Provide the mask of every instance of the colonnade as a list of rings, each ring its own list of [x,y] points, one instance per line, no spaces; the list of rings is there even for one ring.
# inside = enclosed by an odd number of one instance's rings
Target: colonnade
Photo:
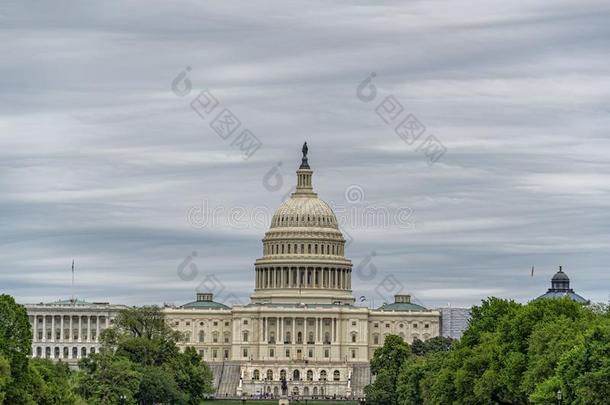
[[[325,288],[342,289],[347,290],[351,289],[351,269],[347,268],[311,267],[275,267],[260,267],[256,268],[256,288]]]
[[[262,331],[261,341],[269,343],[300,344],[313,344],[320,343],[329,344],[338,342],[338,319],[334,317],[299,317],[289,316],[287,317],[263,317],[259,319],[259,330]],[[302,321],[302,325],[296,326],[298,321]],[[313,322],[312,326],[308,325]]]
[[[109,326],[109,320],[107,316],[90,315],[82,314],[58,315],[35,314],[31,315],[32,321],[32,326],[33,342],[95,342],[99,339],[99,335],[101,331]]]

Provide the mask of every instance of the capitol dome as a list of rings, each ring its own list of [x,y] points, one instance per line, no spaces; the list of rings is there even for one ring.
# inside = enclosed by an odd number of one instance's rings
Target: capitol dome
[[[351,261],[344,257],[345,240],[339,228],[337,219],[331,207],[313,192],[312,178],[313,172],[309,165],[307,155],[307,144],[303,148],[303,158],[297,173],[297,186],[295,192],[276,210],[263,240],[263,256],[255,261],[256,275],[256,288],[251,300],[256,303],[310,303],[341,304],[354,302],[351,292]]]

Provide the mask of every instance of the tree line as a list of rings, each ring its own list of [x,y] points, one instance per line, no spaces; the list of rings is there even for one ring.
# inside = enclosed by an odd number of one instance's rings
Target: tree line
[[[112,327],[100,334],[101,347],[99,352],[79,361],[79,371],[70,370],[65,362],[31,358],[32,332],[26,309],[8,295],[0,295],[0,404],[15,404],[24,405],[37,404],[52,405],[109,404],[172,404],[199,405],[205,395],[214,391],[212,372],[193,347],[181,352],[176,345],[183,336],[168,326],[161,310],[157,307],[147,307],[127,309],[119,313]]]
[[[399,336],[388,336],[383,346],[375,351],[371,364],[372,371],[376,377],[375,382],[365,388],[367,403],[378,405],[445,404],[451,405],[476,404],[567,404],[590,405],[610,403],[610,312],[607,305],[584,306],[567,299],[539,299],[526,304],[490,297],[480,305],[472,308],[472,318],[461,339],[454,341],[441,337],[408,345]]]

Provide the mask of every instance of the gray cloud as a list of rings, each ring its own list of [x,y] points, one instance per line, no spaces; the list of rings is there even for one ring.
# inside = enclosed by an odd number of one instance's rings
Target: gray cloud
[[[199,280],[182,281],[175,268],[194,250],[201,275],[216,274],[228,290],[246,301],[253,286],[253,262],[260,254],[261,227],[238,229],[228,226],[194,228],[187,222],[187,211],[205,199],[216,206],[275,209],[293,182],[301,143],[308,140],[316,190],[324,199],[343,203],[345,187],[356,183],[365,190],[366,204],[384,207],[410,207],[417,224],[414,228],[367,226],[345,228],[354,240],[346,251],[356,265],[373,250],[378,283],[355,279],[355,294],[383,299],[374,287],[390,274],[425,305],[470,305],[491,294],[525,300],[544,292],[557,265],[563,264],[578,292],[594,301],[607,301],[609,172],[610,80],[607,69],[610,6],[604,1],[537,1],[524,5],[469,0],[426,2],[211,2],[5,2],[0,11],[0,164],[1,286],[24,303],[64,298],[70,293],[70,262],[76,258],[79,297],[132,304],[191,301]],[[263,147],[247,161],[189,108],[190,100],[206,87],[263,142]],[[373,112],[377,101],[391,94],[449,149],[433,167],[428,165],[422,153],[407,145]],[[356,98],[356,86],[372,71],[377,73],[378,100],[367,105]],[[171,92],[170,82],[188,65],[194,92],[182,99]],[[263,176],[279,161],[284,186],[274,193],[263,188]],[[532,264],[537,268],[534,279],[529,275]]]

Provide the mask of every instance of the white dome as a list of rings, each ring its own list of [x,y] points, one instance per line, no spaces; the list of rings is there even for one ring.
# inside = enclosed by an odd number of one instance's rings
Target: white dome
[[[289,200],[285,201],[276,211],[271,222],[271,228],[286,227],[318,227],[338,229],[337,219],[330,206],[324,201],[316,197],[304,197],[292,196]]]
[[[307,149],[304,145],[302,162],[297,172],[297,190],[277,209],[272,218],[270,228],[263,239],[263,255],[255,261],[256,279],[256,288],[251,300],[256,303],[294,303],[298,302],[332,304],[337,303],[352,304],[354,300],[351,294],[351,261],[345,257],[345,240],[339,228],[336,216],[330,206],[313,192],[312,177],[313,172],[307,161]]]

